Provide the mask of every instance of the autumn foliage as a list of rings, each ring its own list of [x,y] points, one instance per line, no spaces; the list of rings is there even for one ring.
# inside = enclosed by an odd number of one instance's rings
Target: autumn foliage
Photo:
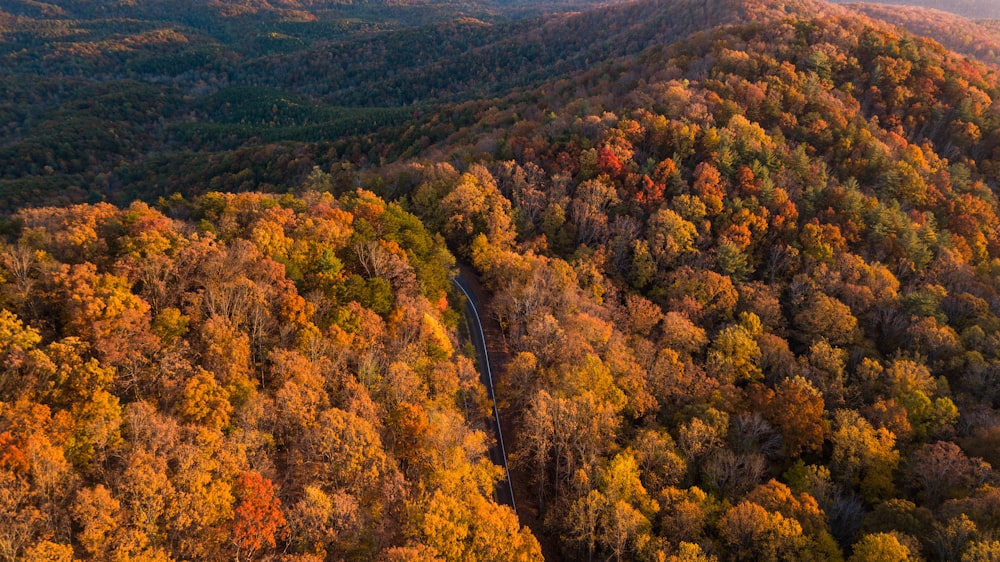
[[[282,14],[281,31],[219,51],[190,49],[215,43],[186,27],[83,41],[106,29],[73,1],[45,16],[33,2],[0,17],[4,37],[39,37],[33,47],[0,55],[6,79],[2,124],[0,202],[11,214],[0,222],[0,554],[4,560],[538,560],[542,555],[565,560],[747,561],[992,560],[999,556],[1000,376],[1000,76],[994,68],[848,8],[813,1],[641,1],[502,24],[466,19],[324,40],[305,20],[332,16],[316,2]],[[480,379],[459,296],[451,286],[458,258],[486,289],[480,311],[497,357],[493,373],[519,511],[496,503],[493,492],[506,475],[490,458],[492,405]],[[223,1],[235,14],[281,9]],[[187,61],[173,72],[156,48]],[[920,11],[899,16],[915,29]]]

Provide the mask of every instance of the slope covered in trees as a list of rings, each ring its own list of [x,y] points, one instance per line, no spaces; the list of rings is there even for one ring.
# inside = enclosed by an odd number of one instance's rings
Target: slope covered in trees
[[[850,3],[849,7],[877,19],[889,22],[904,28],[915,34],[932,38],[948,49],[1000,66],[1000,32],[986,20],[975,21],[936,9],[918,8],[914,7],[866,3]]]
[[[466,107],[479,121],[456,131],[440,149],[443,160],[479,162],[466,174],[418,163],[379,172],[389,191],[407,193],[411,208],[478,267],[497,294],[494,305],[514,357],[500,392],[519,421],[515,454],[543,523],[536,531],[558,539],[566,558],[780,560],[823,559],[974,559],[993,551],[994,437],[999,421],[992,377],[998,357],[991,345],[997,331],[997,201],[998,81],[994,71],[888,26],[847,14],[727,27],[600,67],[537,92],[526,90],[510,98]]]
[[[187,75],[166,88],[141,76],[128,77],[138,96],[121,101],[110,87],[124,78],[40,77],[16,97],[29,112],[38,86],[50,125],[77,111],[91,111],[94,120],[60,132],[67,139],[89,139],[87,157],[56,162],[82,177],[104,169],[112,190],[136,189],[154,203],[21,209],[3,224],[0,352],[6,357],[0,431],[5,556],[211,558],[450,560],[538,558],[540,538],[552,557],[573,560],[990,560],[997,557],[1000,330],[1000,77],[995,69],[851,9],[807,1],[641,2],[524,22],[453,21],[313,45],[295,54],[246,54],[200,95]],[[453,255],[476,268],[493,295],[489,316],[499,324],[510,359],[496,376],[519,501],[530,531],[488,495],[500,473],[485,457],[485,395],[456,334],[460,325],[448,288]],[[335,103],[382,123],[380,95],[399,125],[350,139],[332,129],[310,137],[300,128],[335,121]],[[250,190],[292,187],[298,195],[241,194],[169,195],[214,187]],[[64,172],[38,165],[14,180],[47,186]],[[126,134],[159,142],[157,154],[128,155]],[[64,79],[94,88],[65,103]],[[6,60],[25,76],[33,64],[12,54]],[[111,135],[87,124],[107,120],[121,124]],[[522,44],[524,57],[501,58],[498,52]]]
[[[69,560],[71,556],[101,560],[254,559],[321,560],[328,557],[359,559],[539,559],[538,544],[509,508],[494,504],[491,491],[503,472],[485,457],[489,438],[481,428],[489,407],[473,363],[456,349],[454,309],[447,294],[453,258],[412,215],[366,191],[335,197],[314,191],[285,197],[210,194],[196,200],[170,199],[166,214],[139,203],[121,210],[106,204],[22,211],[15,216],[17,232],[0,252],[2,395],[0,402],[0,556],[8,560]]]
[[[463,47],[448,54],[462,53],[486,22],[503,22],[504,29],[528,29],[509,22],[589,5],[571,2],[493,5],[488,3],[410,5],[310,3],[304,5],[228,2],[145,2],[99,3],[60,0],[52,3],[10,2],[0,9],[0,163],[0,207],[8,213],[25,204],[97,202],[104,199],[125,205],[137,197],[150,201],[170,192],[201,193],[211,190],[239,191],[262,185],[285,190],[300,185],[315,164],[329,165],[343,156],[364,161],[375,142],[367,135],[401,126],[427,108],[403,105],[401,96],[383,91],[385,77],[424,63],[411,45],[458,30]],[[320,98],[331,82],[350,89],[351,95]],[[405,55],[387,62],[382,59],[388,49]],[[437,99],[426,92],[417,99],[423,104]],[[473,89],[469,86],[456,97],[467,100]],[[427,77],[421,74],[406,83],[408,87]],[[332,69],[316,73],[313,64]],[[356,64],[370,70],[358,74]]]
[[[877,4],[918,7],[941,10],[969,18],[1000,18],[1000,6],[991,0],[880,0]],[[852,2],[855,0],[833,0],[837,2]]]

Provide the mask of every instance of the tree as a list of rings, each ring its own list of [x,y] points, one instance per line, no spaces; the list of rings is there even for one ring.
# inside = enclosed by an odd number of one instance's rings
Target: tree
[[[54,279],[64,304],[69,327],[77,335],[92,345],[104,363],[121,368],[127,373],[138,368],[143,356],[156,350],[158,341],[149,330],[150,310],[148,303],[132,293],[130,284],[127,279],[107,273],[98,273],[96,265],[90,263],[72,266],[64,265],[56,272]]]
[[[767,405],[766,416],[782,433],[785,449],[789,457],[798,457],[802,452],[820,451],[830,427],[824,416],[824,402],[822,396],[814,386],[800,376],[781,381],[775,390],[773,399]]]
[[[859,487],[863,496],[870,501],[891,497],[894,491],[894,473],[899,463],[900,455],[895,448],[895,439],[891,432],[883,428],[875,430],[870,423],[853,410],[837,410],[834,415],[834,428],[831,438],[833,445],[833,455],[831,461],[831,470],[845,484]]]
[[[900,542],[894,534],[888,533],[877,533],[866,535],[852,547],[854,551],[848,562],[914,562],[919,559],[912,555],[909,548]]]
[[[664,292],[670,303],[672,309],[685,312],[692,321],[704,321],[704,326],[712,326],[718,321],[731,318],[738,300],[738,293],[729,277],[707,270],[697,270],[688,266],[683,266],[670,274]]]
[[[665,431],[653,429],[641,429],[637,435],[634,443],[636,459],[641,469],[639,474],[645,488],[653,491],[660,490],[667,486],[677,486],[687,471],[686,464],[681,456],[677,452],[670,434]]]
[[[602,530],[599,534],[600,541],[611,553],[614,559],[619,562],[624,559],[629,559],[628,554],[641,550],[649,539],[648,535],[650,524],[640,511],[624,500],[617,500],[608,506]]]
[[[773,513],[754,503],[748,501],[744,501],[726,511],[719,520],[719,532],[734,560],[741,561],[762,561],[771,562],[794,559],[796,550],[803,530],[797,521],[785,517],[779,513]]]
[[[962,555],[961,562],[1000,562],[1000,541],[977,541],[971,542],[966,550]]]
[[[615,186],[606,181],[607,177],[599,178],[586,181],[579,185],[576,193],[569,206],[569,217],[577,230],[577,241],[583,244],[591,245],[595,243],[605,242],[609,232],[609,222],[608,213],[620,200]]]
[[[75,404],[71,411],[76,426],[67,445],[67,451],[71,461],[78,466],[85,467],[93,460],[101,458],[109,448],[116,447],[122,441],[120,429],[122,421],[122,411],[118,397],[103,390],[96,390],[88,401]]]
[[[590,490],[587,494],[577,499],[568,510],[566,525],[569,533],[569,537],[573,542],[583,545],[587,554],[587,561],[593,560],[597,544],[597,533],[601,515],[606,510],[607,498],[597,490]]]
[[[236,486],[237,505],[234,511],[232,542],[236,549],[235,554],[237,561],[252,560],[255,554],[264,546],[276,547],[276,540],[282,536],[286,523],[280,500],[276,494],[276,487],[270,480],[253,471],[242,473],[237,481]]]
[[[683,541],[679,543],[677,554],[667,558],[668,562],[717,562],[717,557],[705,554],[699,545]]]
[[[231,415],[233,410],[230,401],[230,395],[228,391],[217,383],[212,373],[203,369],[199,369],[196,375],[188,381],[183,391],[183,397],[179,409],[181,414],[193,421],[203,423],[215,429],[221,429],[229,425]]]
[[[983,459],[967,457],[956,444],[946,441],[939,441],[932,444],[926,444],[912,454],[910,461],[911,465],[907,473],[912,487],[916,489],[928,506],[936,506],[946,499],[966,496],[983,483],[992,468]]]
[[[77,538],[85,549],[91,556],[100,557],[110,552],[113,547],[111,540],[111,535],[119,525],[119,512],[121,505],[103,485],[99,484],[93,488],[83,488],[78,492],[76,501],[72,508],[73,517],[81,528]]]
[[[751,332],[741,324],[725,327],[716,337],[709,348],[706,363],[706,369],[723,384],[758,380],[763,378],[763,374],[758,365],[761,355],[760,349]]]
[[[795,315],[794,320],[801,333],[801,339],[810,343],[822,338],[827,340],[831,345],[842,345],[851,343],[857,337],[857,320],[853,315],[849,307],[838,300],[822,293],[816,293],[800,311]]]
[[[505,249],[514,241],[516,234],[511,217],[510,201],[498,190],[495,181],[486,169],[480,166],[473,166],[468,173],[462,175],[457,185],[440,202],[440,208],[445,218],[443,229],[445,236],[460,246],[466,253],[474,234],[484,233],[494,246]]]
[[[723,199],[726,195],[726,189],[723,183],[721,175],[718,169],[708,162],[700,162],[694,171],[692,187],[692,191],[703,201],[709,216],[714,216],[721,212],[723,207]]]
[[[365,420],[353,413],[336,408],[330,408],[320,414],[309,442],[310,451],[315,458],[324,462],[317,476],[334,485],[352,490],[360,495],[377,493],[382,478],[388,469],[388,462],[378,432]]]
[[[686,220],[672,210],[664,208],[656,212],[650,219],[648,223],[647,237],[649,250],[661,269],[669,268],[680,258],[686,254],[696,253],[694,242],[697,236],[696,226]]]
[[[906,359],[897,359],[886,372],[892,398],[906,410],[908,420],[917,439],[925,439],[932,436],[946,434],[957,419],[959,412],[950,398],[936,395],[947,389],[946,380],[934,381],[927,366]]]
[[[126,465],[121,478],[114,490],[114,497],[120,501],[123,509],[124,525],[128,527],[121,550],[136,554],[159,542],[163,537],[163,526],[167,511],[174,497],[174,489],[167,474],[167,463],[165,458],[140,448],[131,450],[125,461]]]

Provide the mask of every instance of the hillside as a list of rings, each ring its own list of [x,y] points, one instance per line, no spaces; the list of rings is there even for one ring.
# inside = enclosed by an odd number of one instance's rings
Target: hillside
[[[917,35],[933,38],[949,49],[995,65],[1000,65],[1000,32],[987,21],[975,21],[936,9],[918,8],[907,6],[895,6],[883,4],[853,3],[846,5],[873,18],[895,24]]]
[[[253,50],[193,27],[116,31],[62,15],[7,18],[4,30],[39,49],[5,51],[5,91],[1,192],[11,213],[0,224],[0,555],[12,559],[281,560],[555,560],[762,561],[991,560],[999,557],[1000,331],[1000,75],[995,68],[875,17],[884,11],[801,0],[641,1],[539,16],[465,17],[310,39],[294,50]],[[501,472],[487,457],[489,410],[449,279],[461,261],[492,295],[483,312],[507,367],[493,375],[517,499],[517,513],[490,497]],[[32,207],[27,203],[88,200],[91,204]],[[162,69],[179,60],[192,64],[174,75]]]
[[[882,0],[879,4],[898,6],[917,7],[939,10],[974,19],[1000,18],[1000,6],[992,0]],[[841,3],[848,2],[852,4],[853,0],[832,0]]]
[[[540,90],[526,88],[506,99],[464,105],[475,116],[430,154],[446,162],[481,162],[473,186],[420,163],[379,174],[391,193],[408,192],[411,208],[448,238],[459,254],[474,262],[498,295],[499,315],[516,358],[507,376],[509,409],[521,418],[517,451],[522,477],[534,483],[542,526],[532,530],[559,539],[567,558],[713,555],[726,560],[834,559],[868,549],[945,560],[959,559],[967,549],[997,548],[975,541],[993,528],[982,511],[996,478],[986,444],[1000,420],[988,376],[996,359],[968,337],[996,333],[996,303],[998,124],[993,108],[999,92],[996,71],[873,20],[842,14],[725,27],[611,62]],[[924,472],[939,462],[961,467],[942,488]],[[943,543],[961,524],[970,531],[955,544]]]
[[[30,204],[110,200],[124,205],[138,196],[151,200],[171,192],[202,193],[210,189],[242,190],[252,186],[290,187],[303,181],[314,165],[327,166],[345,156],[359,163],[378,162],[411,149],[392,142],[415,117],[437,114],[437,105],[507,94],[514,88],[551,82],[591,66],[719,24],[775,16],[769,8],[729,0],[695,3],[685,1],[677,7],[691,14],[684,19],[650,1],[577,13],[506,19],[496,23],[466,17],[427,24],[397,22],[393,6],[362,19],[327,14],[313,22],[287,21],[265,15],[224,17],[212,11],[209,22],[176,22],[153,8],[141,19],[125,18],[143,7],[123,4],[118,18],[65,16],[71,8],[92,9],[91,3],[68,3],[62,12],[39,18],[7,17],[0,26],[0,34],[12,38],[0,52],[0,73],[4,78],[0,146],[0,210]],[[432,129],[414,149],[441,140],[443,133]],[[813,5],[799,1],[796,10]]]

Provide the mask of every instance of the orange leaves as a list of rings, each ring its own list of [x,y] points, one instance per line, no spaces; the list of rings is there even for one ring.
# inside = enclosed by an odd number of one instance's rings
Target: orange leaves
[[[130,283],[124,278],[108,273],[98,273],[96,265],[87,262],[79,265],[64,265],[55,273],[55,282],[67,316],[69,326],[92,344],[106,362],[113,365],[119,365],[135,358],[136,354],[154,350],[159,343],[148,331],[149,321],[149,305],[142,299],[132,293]]]
[[[109,535],[118,527],[121,505],[103,485],[98,485],[93,488],[84,488],[78,492],[76,501],[71,509],[75,521],[83,528],[78,536],[80,542],[87,552],[94,556],[102,556],[112,548]]]
[[[723,200],[726,196],[726,189],[722,182],[722,178],[717,168],[706,162],[701,162],[696,168],[694,172],[692,189],[701,199],[704,202],[709,215],[715,215],[722,211],[723,205]]]
[[[240,561],[250,560],[265,545],[275,548],[277,539],[283,534],[286,523],[280,500],[276,495],[276,487],[273,482],[253,470],[242,474],[237,481],[236,492],[238,499],[234,514],[232,542],[236,547],[236,558]]]
[[[625,168],[614,151],[607,147],[602,147],[598,152],[598,157],[597,168],[599,173],[606,174],[612,178],[617,178],[622,175]]]
[[[782,380],[774,391],[760,387],[752,387],[751,398],[762,410],[767,420],[776,426],[782,433],[785,449],[788,455],[793,458],[807,452],[820,452],[829,430],[828,423],[824,417],[825,412],[823,397],[814,385],[801,377],[795,377]]]
[[[29,467],[28,459],[23,449],[23,444],[8,431],[0,433],[0,469],[8,470],[17,473],[23,473],[27,471]]]

